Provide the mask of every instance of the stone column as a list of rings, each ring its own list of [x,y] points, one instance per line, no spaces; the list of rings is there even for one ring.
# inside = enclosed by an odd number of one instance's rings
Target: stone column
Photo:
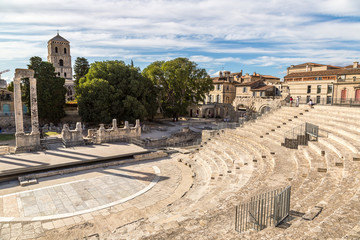
[[[38,113],[37,94],[36,82],[36,78],[31,78],[29,79],[30,83],[30,93],[31,111],[31,118],[32,130],[31,134],[39,134],[39,126]]]
[[[20,78],[14,78],[14,99],[15,117],[16,131],[16,135],[24,134],[23,117],[23,108],[22,104],[21,95]]]

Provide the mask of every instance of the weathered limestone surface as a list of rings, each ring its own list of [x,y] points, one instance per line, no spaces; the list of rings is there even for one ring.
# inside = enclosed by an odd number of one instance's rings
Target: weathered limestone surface
[[[129,125],[128,121],[125,121],[125,125],[124,128],[118,128],[116,119],[113,119],[112,125],[112,129],[105,129],[104,124],[100,124],[100,128],[97,130],[96,135],[90,135],[95,133],[92,131],[89,132],[88,136],[92,136],[94,140],[93,139],[94,143],[98,144],[110,142],[123,141],[129,138],[139,138],[141,135],[141,131],[140,120],[136,120],[136,124],[135,127],[129,127]]]
[[[79,122],[77,122],[75,130],[70,130],[68,125],[66,124],[64,124],[62,132],[62,140],[65,147],[70,147],[75,146],[84,145],[84,139],[83,137],[81,123]]]
[[[15,69],[14,88],[14,101],[15,111],[16,133],[16,152],[36,150],[40,148],[40,138],[39,129],[37,101],[36,86],[36,80],[34,77],[34,71],[30,69]],[[21,95],[20,82],[21,78],[30,78],[30,87],[31,109],[31,119],[32,131],[29,135],[24,133],[23,118],[23,113]]]
[[[99,130],[89,129],[87,139],[95,144],[107,143],[112,142],[118,142],[126,140],[130,138],[139,138],[141,135],[141,130],[140,121],[136,119],[136,123],[135,127],[130,127],[128,122],[126,120],[124,128],[118,128],[116,119],[113,119],[112,129],[105,129],[104,124],[100,124]],[[62,132],[62,139],[65,147],[84,145],[84,138],[82,134],[81,122],[78,122],[75,130],[70,130],[67,124],[64,125]]]

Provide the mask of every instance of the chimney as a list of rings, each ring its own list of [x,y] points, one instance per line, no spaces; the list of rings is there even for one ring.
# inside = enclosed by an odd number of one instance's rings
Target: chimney
[[[358,68],[358,62],[353,62],[353,68]]]
[[[219,72],[219,77],[222,77],[222,71]]]

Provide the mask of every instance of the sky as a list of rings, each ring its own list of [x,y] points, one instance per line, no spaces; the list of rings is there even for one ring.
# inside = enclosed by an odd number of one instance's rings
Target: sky
[[[215,76],[222,70],[237,72],[243,70],[243,74],[255,72],[266,75],[271,75],[284,78],[288,66],[309,62],[345,66],[360,60],[360,0],[354,0],[198,0],[76,0],[64,0],[60,1],[46,0],[0,0],[0,70],[11,69],[9,73],[4,73],[1,77],[9,82],[13,79],[15,68],[26,68],[31,56],[40,56],[45,62],[47,58],[47,41],[56,35],[58,29],[61,36],[70,41],[72,63],[78,57],[85,57],[90,62],[109,60],[122,60],[129,64],[133,59],[134,65],[143,69],[152,62],[160,60],[169,60],[179,57],[185,57],[197,63],[199,68],[205,68],[210,75]]]

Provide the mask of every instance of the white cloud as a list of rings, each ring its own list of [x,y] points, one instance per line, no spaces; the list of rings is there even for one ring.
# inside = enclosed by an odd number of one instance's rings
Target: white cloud
[[[145,63],[161,59],[165,60],[181,56],[187,57],[210,69],[229,64],[237,65],[241,64],[283,68],[290,65],[307,61],[336,64],[344,64],[359,59],[360,22],[356,18],[360,16],[360,0],[306,0],[300,1],[278,0],[241,0],[202,0],[196,1],[186,0],[182,1],[164,0],[124,0],[120,1],[102,0],[66,0],[62,1],[46,0],[29,1],[25,0],[0,1],[1,16],[0,31],[0,61],[27,59],[35,54],[45,58],[47,41],[56,34],[56,30],[71,42],[72,56],[130,59]]]

